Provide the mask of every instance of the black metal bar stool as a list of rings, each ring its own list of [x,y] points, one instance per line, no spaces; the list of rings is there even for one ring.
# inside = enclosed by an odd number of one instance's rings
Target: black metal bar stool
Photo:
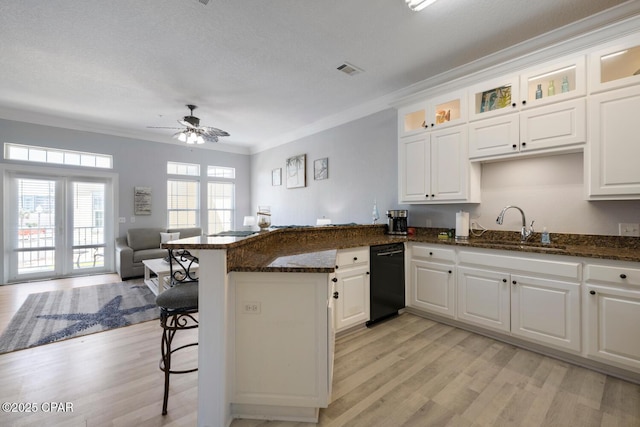
[[[182,249],[177,250],[168,249],[169,255],[166,259],[170,265],[169,287],[156,297],[156,303],[160,309],[160,321],[163,332],[161,344],[161,353],[160,368],[164,373],[164,393],[162,414],[166,416],[168,402],[170,374],[181,374],[195,372],[198,368],[179,370],[172,370],[172,355],[179,350],[198,345],[197,342],[182,345],[176,348],[172,348],[172,342],[177,331],[198,328],[198,320],[194,316],[198,311],[198,279],[192,269],[193,264],[198,262],[197,258],[193,256],[187,251]]]

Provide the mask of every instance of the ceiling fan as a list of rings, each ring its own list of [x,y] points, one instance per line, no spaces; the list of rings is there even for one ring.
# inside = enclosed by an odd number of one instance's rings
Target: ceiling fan
[[[190,109],[190,115],[182,117],[183,119],[177,121],[185,128],[167,127],[150,127],[148,128],[171,129],[179,129],[179,131],[173,135],[173,137],[188,144],[202,144],[205,142],[218,142],[218,137],[231,136],[228,132],[212,127],[204,126],[200,126],[200,118],[193,116],[193,111],[198,107],[194,105],[189,104],[185,106]]]

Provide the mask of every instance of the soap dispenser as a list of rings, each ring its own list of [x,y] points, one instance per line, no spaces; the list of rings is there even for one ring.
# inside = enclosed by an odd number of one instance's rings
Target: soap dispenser
[[[541,243],[544,245],[548,245],[552,242],[550,240],[550,235],[546,227],[543,227],[543,229],[541,235]]]

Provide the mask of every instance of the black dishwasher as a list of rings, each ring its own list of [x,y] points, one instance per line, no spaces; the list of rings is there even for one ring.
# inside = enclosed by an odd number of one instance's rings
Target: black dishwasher
[[[391,244],[378,245],[370,247],[370,321],[366,323],[368,326],[392,316],[397,315],[398,311],[405,307],[404,247],[404,243],[395,243]]]

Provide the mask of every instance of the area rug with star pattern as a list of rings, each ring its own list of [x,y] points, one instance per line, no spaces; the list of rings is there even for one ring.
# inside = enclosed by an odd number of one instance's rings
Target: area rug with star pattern
[[[30,294],[0,337],[0,354],[37,346],[80,336],[122,327],[159,318],[160,311],[155,302],[155,296],[142,280],[83,287],[64,290]]]

